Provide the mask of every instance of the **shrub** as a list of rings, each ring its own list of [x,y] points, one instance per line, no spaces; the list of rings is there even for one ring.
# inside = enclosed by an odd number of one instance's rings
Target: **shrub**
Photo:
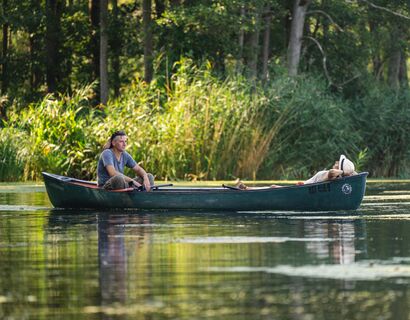
[[[0,160],[2,164],[0,174],[1,180],[18,179],[30,180],[40,178],[41,170],[88,179],[96,179],[96,165],[102,146],[114,130],[124,129],[129,137],[128,150],[145,169],[164,179],[230,179],[235,177],[260,179],[305,178],[317,170],[331,166],[341,153],[347,154],[362,170],[368,170],[379,176],[404,176],[408,174],[409,151],[408,147],[410,116],[406,109],[410,102],[409,91],[395,92],[370,84],[365,94],[352,100],[344,99],[329,91],[326,83],[319,78],[301,76],[294,78],[279,74],[266,85],[255,84],[240,76],[231,76],[223,81],[215,76],[210,65],[195,66],[187,59],[182,59],[174,69],[178,70],[171,78],[148,84],[137,78],[129,87],[124,88],[120,98],[110,101],[104,110],[95,109],[89,101],[92,93],[89,86],[79,90],[70,95],[46,96],[43,100],[19,110],[16,104],[8,112],[8,120],[1,132]]]
[[[21,158],[18,153],[18,145],[14,143],[17,137],[22,132],[8,128],[0,128],[0,181],[17,181],[22,178],[24,167],[24,159]]]
[[[57,96],[47,95],[41,102],[29,105],[26,109],[19,112],[15,109],[10,112],[7,126],[20,130],[21,134],[10,138],[18,148],[19,159],[24,159],[24,180],[34,180],[39,178],[42,171],[56,172],[62,174],[77,176],[90,177],[90,172],[94,172],[94,163],[90,163],[94,156],[95,151],[93,148],[95,141],[90,133],[89,120],[93,113],[89,111],[88,97],[90,92],[90,86],[77,91],[71,96]]]
[[[395,91],[389,88],[378,85],[369,84],[367,92],[361,96],[356,98],[351,109],[351,116],[356,128],[359,132],[361,138],[358,142],[362,149],[367,148],[368,152],[367,170],[371,171],[374,176],[383,177],[408,177],[410,172],[409,168],[410,162],[410,149],[409,145],[410,137],[410,114],[408,110],[410,103],[410,90],[405,90]]]
[[[269,155],[258,177],[285,178],[304,178],[319,170],[331,167],[340,154],[344,153],[354,160],[360,151],[357,143],[359,136],[351,122],[349,110],[349,103],[330,93],[325,82],[320,79],[301,77],[290,79],[286,77],[279,78],[270,84],[267,90],[270,98],[279,108],[279,113],[283,115],[286,111],[286,120],[270,146]]]

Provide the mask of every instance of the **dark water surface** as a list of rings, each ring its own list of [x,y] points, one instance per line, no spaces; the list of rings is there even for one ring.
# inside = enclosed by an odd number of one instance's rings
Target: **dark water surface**
[[[237,213],[207,212],[69,211],[52,210],[43,187],[23,184],[15,185],[0,184],[0,319],[282,319],[381,319],[410,320],[410,183],[369,183],[366,199],[358,212],[323,212],[312,214],[276,212],[245,212]]]

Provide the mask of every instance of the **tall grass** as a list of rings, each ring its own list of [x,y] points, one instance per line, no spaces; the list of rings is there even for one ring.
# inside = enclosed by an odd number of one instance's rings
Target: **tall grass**
[[[12,110],[6,125],[18,131],[20,135],[12,135],[8,137],[18,151],[18,158],[23,161],[23,175],[19,178],[25,180],[34,180],[39,179],[42,171],[46,170],[63,174],[90,177],[95,170],[93,160],[96,156],[96,145],[94,135],[90,133],[90,125],[93,114],[88,105],[88,98],[91,93],[90,86],[77,91],[73,96],[57,96],[47,95],[41,102],[30,105],[22,111]]]
[[[129,148],[132,154],[142,161],[142,166],[164,178],[212,179],[240,177],[254,177],[268,154],[270,144],[280,129],[287,121],[286,115],[289,108],[281,111],[268,98],[262,88],[253,89],[244,78],[228,79],[224,81],[218,81],[208,68],[198,69],[192,66],[182,65],[172,79],[164,93],[154,87],[150,89],[141,86],[141,82],[137,82],[117,101],[107,108],[105,120],[96,131],[102,133],[101,140],[115,128],[125,128],[130,138]]]
[[[355,159],[360,150],[357,143],[361,135],[354,129],[348,112],[350,105],[338,96],[330,94],[324,81],[308,79],[302,76],[297,79],[279,78],[268,88],[268,92],[277,102],[281,114],[289,108],[286,122],[271,144],[268,157],[259,173],[262,177],[285,178],[306,177],[318,170],[330,167],[339,157],[342,152]]]
[[[367,149],[367,157],[369,160],[367,164],[368,169],[376,176],[381,177],[410,177],[410,114],[409,110],[410,102],[410,91],[402,89],[398,91],[393,90],[387,87],[376,86],[371,82],[367,87],[366,95],[356,98],[351,109],[351,117],[356,127],[360,128],[361,138],[358,142],[362,147]]]
[[[279,75],[265,86],[250,84],[245,78],[232,76],[223,81],[214,76],[209,65],[198,67],[183,58],[171,79],[154,81],[149,85],[137,78],[129,87],[124,88],[120,98],[113,100],[103,109],[95,109],[88,100],[92,93],[89,86],[79,90],[72,95],[47,96],[41,101],[20,110],[16,107],[9,109],[8,120],[1,132],[0,160],[6,159],[0,167],[0,180],[30,180],[40,178],[41,170],[88,179],[96,179],[96,165],[102,146],[114,130],[124,129],[129,137],[128,150],[143,167],[163,179],[228,179],[237,177],[254,179],[287,178],[304,178],[316,171],[330,166],[343,152],[360,165],[362,170],[369,170],[381,176],[406,175],[409,160],[408,131],[410,119],[406,109],[410,101],[408,93],[380,92],[375,90],[349,101],[330,93],[325,82],[319,79],[301,77],[292,79]]]
[[[9,137],[12,136],[16,137],[19,133],[17,131],[8,129],[0,128],[0,177],[1,181],[13,181],[22,176],[24,166],[23,159],[19,156],[17,147]]]

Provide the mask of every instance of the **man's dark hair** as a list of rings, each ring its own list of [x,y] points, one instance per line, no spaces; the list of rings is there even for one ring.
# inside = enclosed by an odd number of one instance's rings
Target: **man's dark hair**
[[[103,147],[104,151],[105,149],[109,149],[113,147],[112,142],[117,136],[126,136],[126,135],[125,131],[121,130],[117,131],[115,131],[111,136],[107,142]]]
[[[117,136],[124,136],[126,135],[125,131],[121,130],[117,131],[115,131],[111,136],[110,141],[111,139],[111,143]]]

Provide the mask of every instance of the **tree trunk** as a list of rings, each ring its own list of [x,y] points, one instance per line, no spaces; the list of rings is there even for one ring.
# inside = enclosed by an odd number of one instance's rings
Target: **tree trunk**
[[[100,15],[100,0],[92,0],[91,3],[90,15],[91,25],[91,33],[92,31],[91,40],[91,45],[92,67],[92,80],[99,80],[100,74]],[[99,100],[99,92],[98,88],[96,93],[97,97],[98,102]]]
[[[150,83],[153,77],[153,38],[152,31],[151,8],[151,4],[152,4],[151,0],[143,0],[143,18],[144,40],[144,80],[148,83]]]
[[[292,16],[291,29],[289,42],[288,49],[288,74],[291,76],[296,76],[298,73],[298,69],[300,61],[302,42],[303,32],[306,14],[306,12],[311,0],[294,0],[294,4]]]
[[[31,23],[28,27],[29,37],[29,48],[31,64],[30,73],[30,89],[32,93],[35,93],[40,86],[44,80],[43,70],[42,47],[41,40],[42,34],[40,30],[40,26],[41,22],[40,19],[35,19],[35,23]],[[41,3],[37,0],[31,0],[30,3],[32,9],[37,12],[41,12]]]
[[[262,78],[265,82],[268,78],[268,65],[269,57],[270,37],[270,33],[272,16],[271,9],[268,5],[265,10],[264,17],[265,27],[264,31],[263,46],[262,67]]]
[[[407,58],[406,51],[404,50],[402,50],[401,55],[401,61],[399,73],[399,82],[402,88],[409,89],[408,68],[407,70]]]
[[[247,68],[248,77],[254,80],[257,78],[258,65],[259,49],[259,41],[260,29],[261,9],[258,5],[253,13],[255,22],[253,26],[253,29],[247,38],[248,46],[247,44],[248,49],[245,55],[245,60]]]
[[[259,45],[259,27],[250,34],[249,40],[250,52],[249,51],[248,70],[249,76],[250,78],[255,80],[257,77],[258,54]]]
[[[108,100],[108,60],[107,56],[108,48],[108,39],[107,26],[108,4],[108,0],[100,0],[100,94],[101,104],[106,105]]]
[[[397,89],[399,86],[399,78],[401,62],[401,50],[399,49],[395,49],[395,50],[391,52],[389,59],[388,68],[388,84],[393,88]]]
[[[2,52],[2,74],[1,81],[2,79],[1,90],[3,95],[5,95],[7,91],[8,87],[8,72],[7,68],[8,56],[8,45],[9,37],[8,39],[9,31],[9,23],[5,22],[2,27],[3,38],[2,45],[3,45]],[[7,0],[3,0],[3,14],[6,15],[7,11]]]
[[[383,61],[381,57],[379,48],[378,44],[375,44],[373,50],[374,48],[374,53],[372,57],[373,73],[374,76],[379,80],[383,78]],[[372,35],[373,39],[377,39],[377,28],[378,24],[377,22],[371,14],[369,11],[368,22],[369,30]]]
[[[38,35],[34,34],[30,39],[29,43],[30,47],[31,70],[30,82],[31,88],[32,93],[36,91],[42,83],[44,79],[43,76],[40,63],[40,54],[41,48],[39,42]]]
[[[73,70],[73,60],[72,60],[74,48],[71,45],[70,47],[66,47],[63,54],[62,61],[63,65],[62,76],[64,80],[64,90],[70,94],[71,96],[72,92],[72,78],[69,76],[72,74]],[[75,14],[74,4],[72,0],[68,1],[64,0],[64,5],[66,6],[62,12],[71,16]]]
[[[397,89],[399,88],[400,84],[399,76],[401,67],[402,53],[403,50],[400,44],[403,39],[403,33],[397,26],[391,33],[390,46],[388,62],[388,66],[387,81],[390,87]]]
[[[46,0],[46,48],[47,52],[46,57],[47,57],[46,72],[46,79],[48,91],[49,93],[53,93],[57,90],[60,80],[60,56],[59,52],[60,48],[60,24],[61,8],[61,4],[59,0]]]
[[[118,0],[112,0],[112,11],[113,29],[110,49],[112,50],[112,75],[113,79],[112,84],[115,97],[118,97],[120,93],[120,60],[119,60],[121,53],[121,38],[118,32],[119,30],[118,4]]]
[[[237,70],[238,72],[242,72],[243,67],[244,49],[245,31],[243,27],[241,27],[239,31],[238,43],[239,49],[237,61]],[[242,5],[241,8],[240,12],[241,20],[241,25],[243,25],[245,20],[246,10],[244,5]]]

